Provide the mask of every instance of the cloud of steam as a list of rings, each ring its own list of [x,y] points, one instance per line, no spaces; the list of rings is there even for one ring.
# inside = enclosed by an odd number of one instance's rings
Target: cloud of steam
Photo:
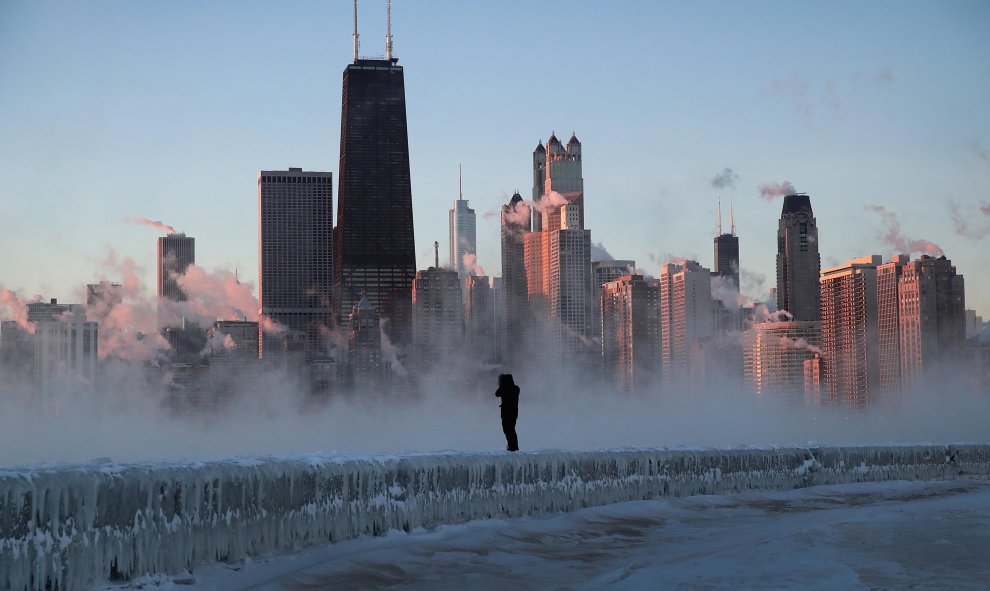
[[[975,156],[981,160],[985,162],[990,162],[990,149],[987,149],[980,141],[976,140],[970,144],[970,149]]]
[[[14,291],[7,288],[0,284],[0,320],[13,320],[24,330],[33,334],[35,329],[34,323],[28,323],[28,312],[27,301],[22,298]]]
[[[735,185],[739,178],[732,168],[725,167],[722,171],[714,176],[710,181],[712,186],[717,189],[734,188]]]
[[[124,221],[127,223],[139,225],[146,225],[166,234],[173,234],[177,233],[175,228],[160,221],[143,218],[128,218]]]
[[[462,262],[469,275],[482,276],[487,275],[481,265],[477,263],[477,255],[473,253],[468,253],[462,256]]]
[[[253,282],[239,282],[234,273],[224,269],[220,269],[210,272],[196,265],[190,265],[182,276],[175,278],[178,284],[189,300],[182,302],[173,302],[180,306],[187,319],[194,320],[202,326],[207,326],[218,320],[237,320],[258,321],[258,300],[253,294]]]
[[[897,213],[886,210],[883,206],[872,205],[863,207],[868,211],[878,213],[883,218],[884,230],[879,234],[883,243],[891,248],[894,253],[912,254],[916,253],[927,254],[933,256],[943,256],[944,252],[942,248],[933,242],[922,239],[909,239],[903,235]]]
[[[724,277],[720,275],[712,275],[711,281],[712,299],[720,301],[728,310],[736,310],[753,303],[750,299],[740,293],[738,288],[733,280],[728,277]]]
[[[958,235],[974,240],[979,240],[990,234],[990,219],[983,220],[979,218],[977,214],[969,215],[965,214],[960,210],[960,206],[955,201],[950,201],[949,206],[952,220],[955,231]],[[980,213],[985,216],[990,216],[990,204],[984,204],[980,206]]]
[[[762,198],[768,201],[770,201],[778,197],[781,197],[797,193],[792,183],[787,180],[785,180],[779,183],[772,183],[761,185],[759,189]]]
[[[822,352],[820,348],[810,343],[804,338],[793,338],[782,335],[778,337],[785,348],[809,351],[813,353],[821,354]]]
[[[615,259],[608,251],[602,242],[593,242],[591,245],[591,261],[611,261]]]

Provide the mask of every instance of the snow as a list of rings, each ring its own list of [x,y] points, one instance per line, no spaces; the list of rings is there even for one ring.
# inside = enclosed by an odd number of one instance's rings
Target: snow
[[[192,591],[238,590],[273,591],[301,589],[345,591],[363,589],[525,589],[621,590],[690,589],[721,590],[752,589],[806,590],[929,589],[990,589],[990,563],[986,561],[990,540],[990,480],[957,481],[864,483],[826,486],[778,492],[761,492],[629,502],[543,517],[486,520],[416,532],[362,538],[282,556],[198,569]]]
[[[714,450],[623,449],[582,452],[466,453],[414,454],[380,456],[324,455],[179,463],[60,465],[15,468],[0,471],[0,589],[43,589],[51,585],[67,591],[94,587],[104,581],[182,575],[214,562],[239,563],[244,559],[393,531],[409,531],[474,520],[542,515],[636,500],[799,488],[817,485],[890,480],[938,480],[990,475],[990,445],[793,448]]]

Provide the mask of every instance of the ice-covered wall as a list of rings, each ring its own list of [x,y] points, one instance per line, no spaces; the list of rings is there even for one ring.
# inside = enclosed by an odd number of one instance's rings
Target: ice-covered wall
[[[179,573],[204,563],[239,560],[246,555],[283,551],[397,529],[406,530],[494,517],[516,517],[649,498],[778,489],[864,481],[942,479],[990,475],[990,445],[703,450],[634,449],[584,452],[454,453],[365,457],[351,456],[314,456],[174,464],[51,466],[0,471],[0,589],[86,589],[106,580],[125,579],[148,573]]]

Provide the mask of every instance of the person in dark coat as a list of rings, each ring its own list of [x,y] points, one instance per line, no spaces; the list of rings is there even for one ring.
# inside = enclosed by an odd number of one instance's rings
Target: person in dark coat
[[[515,426],[518,415],[518,405],[520,389],[514,382],[511,374],[501,374],[499,377],[499,386],[494,396],[501,398],[502,401],[500,405],[502,427],[507,441],[507,451],[518,451],[519,447]]]

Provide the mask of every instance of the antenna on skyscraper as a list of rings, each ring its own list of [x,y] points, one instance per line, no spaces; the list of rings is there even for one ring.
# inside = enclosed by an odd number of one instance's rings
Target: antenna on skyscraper
[[[438,270],[439,268],[439,242],[435,240],[434,244],[435,250],[435,266]]]
[[[462,165],[463,164],[459,163],[459,186],[458,201],[463,200],[462,193]]]
[[[716,232],[716,236],[721,236],[722,234],[721,217],[720,198],[717,198],[717,213]]]
[[[386,61],[391,62],[392,58],[392,46],[391,23],[391,0],[387,0],[387,23],[386,46]]]
[[[730,195],[730,234],[735,236],[735,228],[734,224],[733,209],[732,198]]]
[[[358,0],[354,0],[353,17],[354,24],[353,37],[353,57],[355,64],[358,60],[359,54],[359,45],[358,22]]]

